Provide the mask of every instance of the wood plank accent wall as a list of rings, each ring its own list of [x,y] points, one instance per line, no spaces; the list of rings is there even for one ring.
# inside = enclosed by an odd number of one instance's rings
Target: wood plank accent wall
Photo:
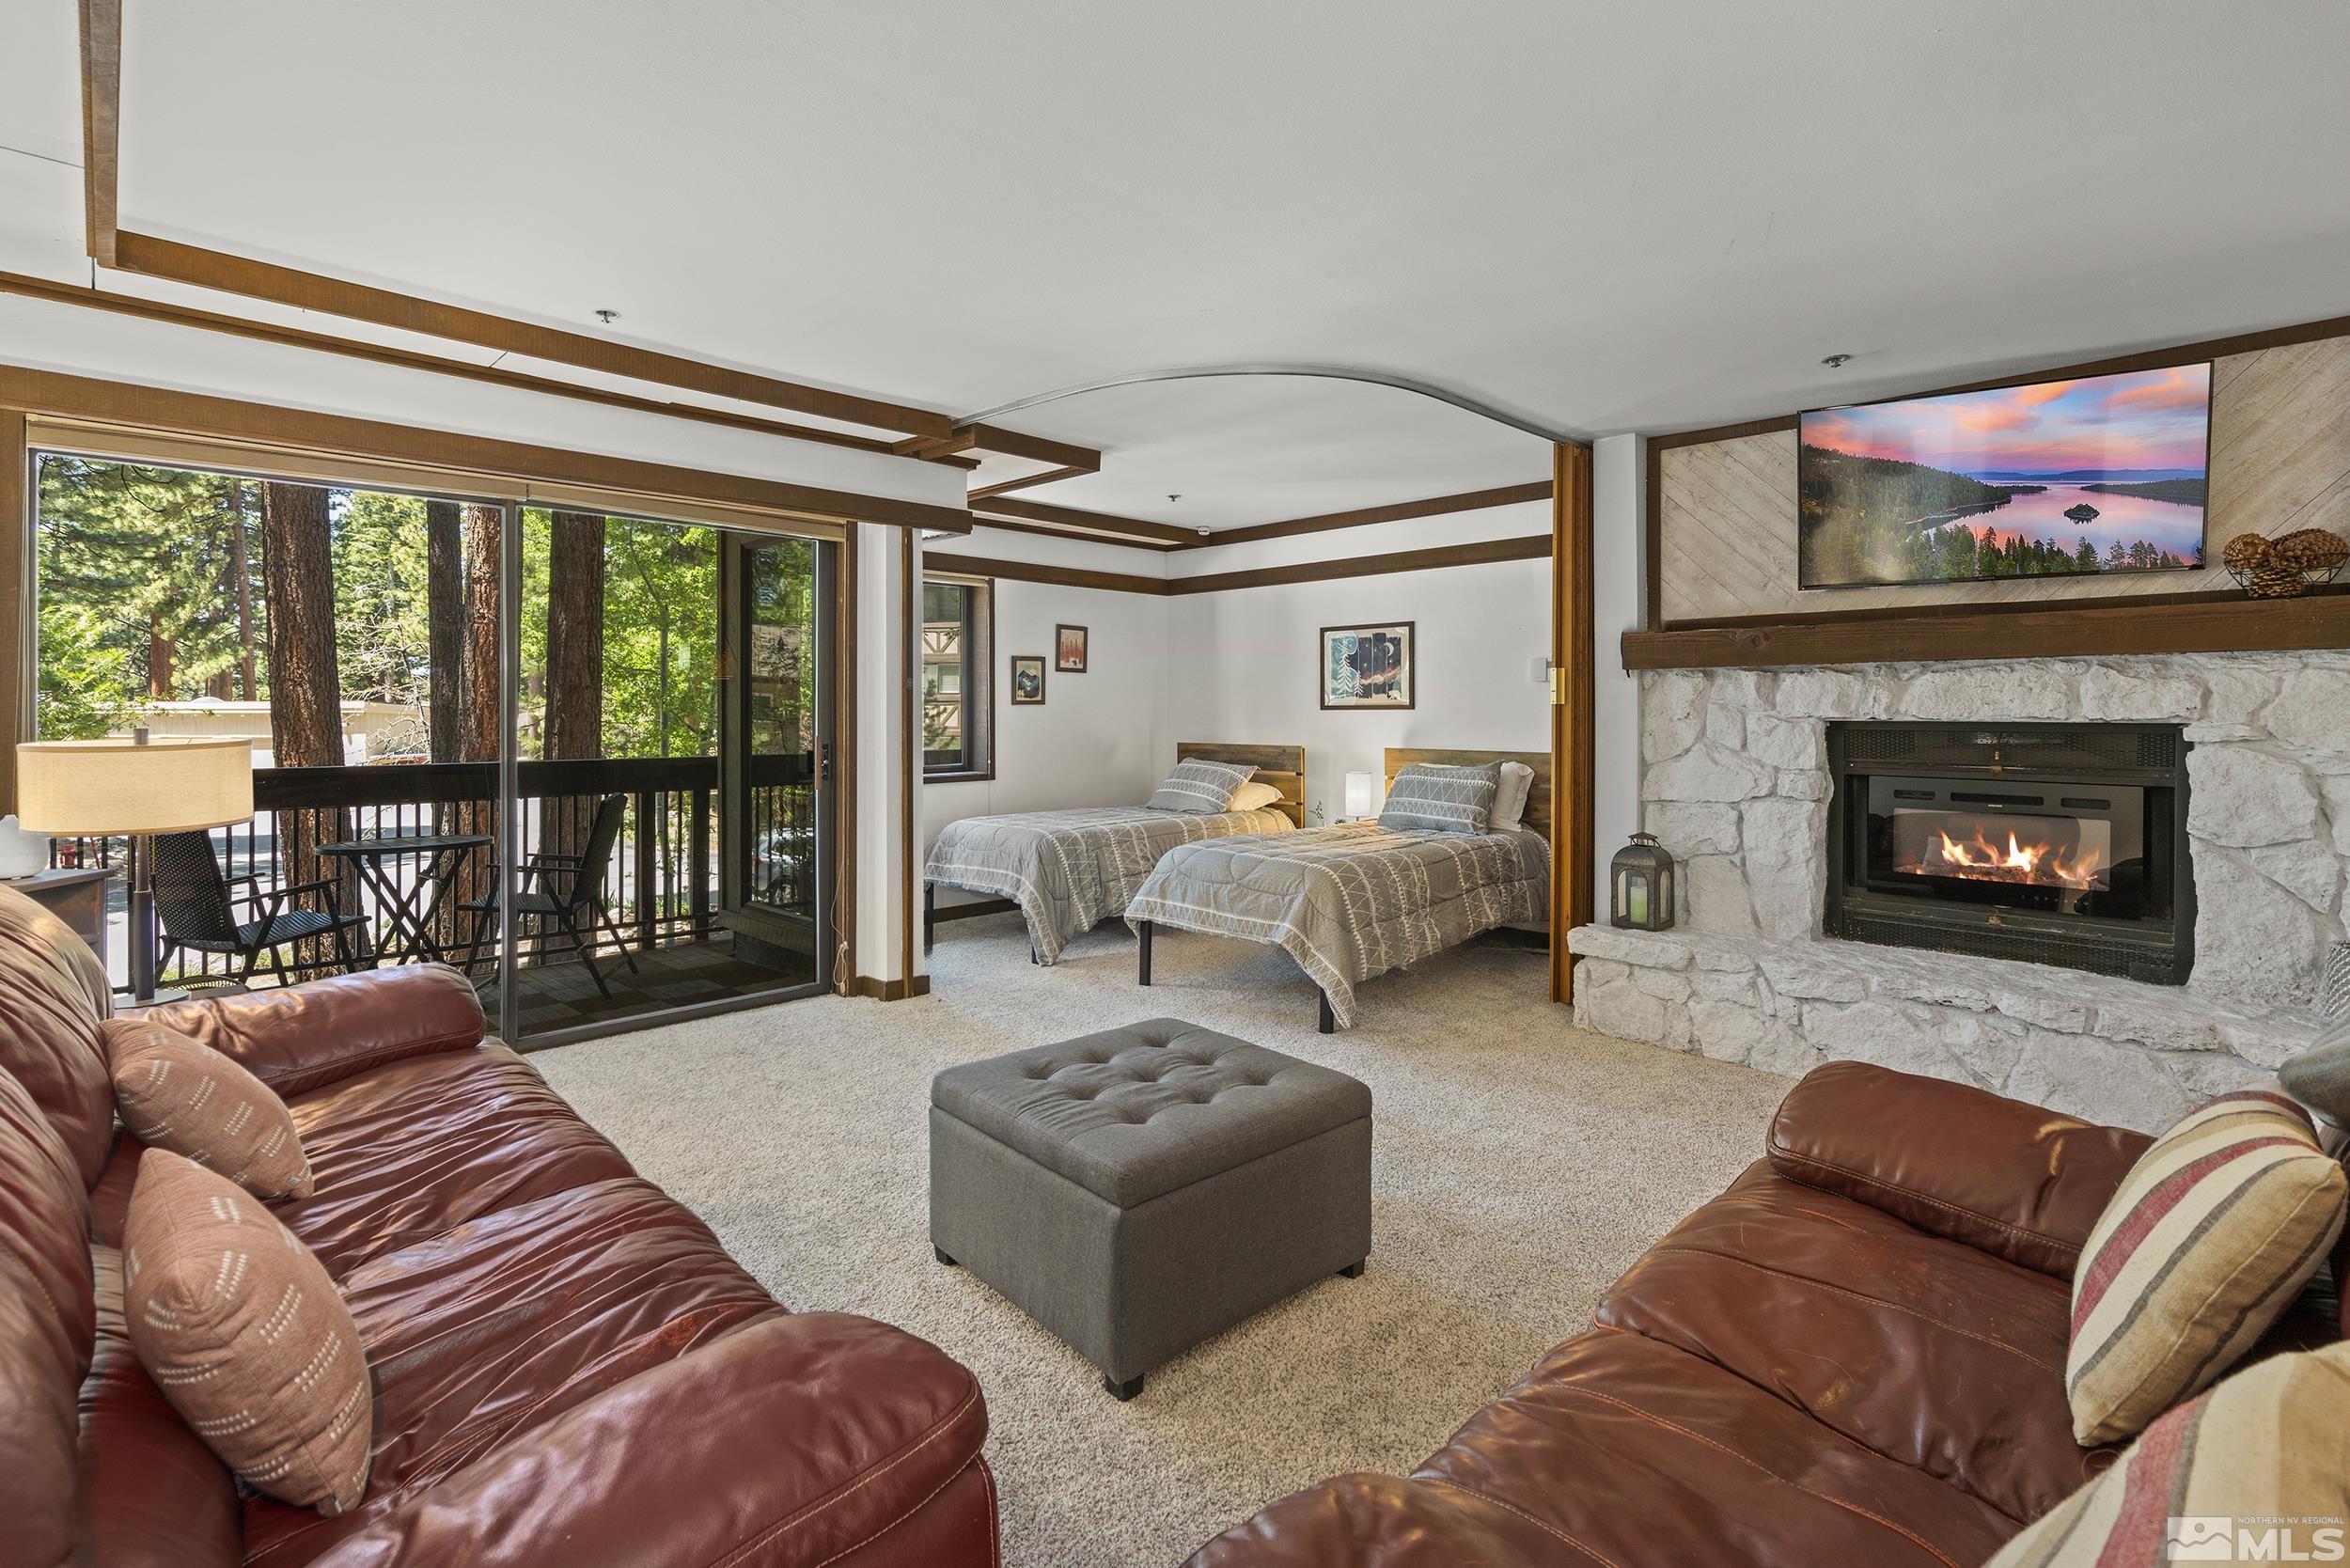
[[[1656,558],[1653,564],[1663,626],[1731,618],[1866,610],[1909,612],[1925,605],[1985,605],[2233,591],[2235,586],[2217,561],[2225,541],[2247,530],[2274,536],[2312,525],[2350,534],[2350,335],[2313,340],[2280,342],[2215,357],[2206,549],[2211,567],[2193,572],[2114,573],[2093,577],[1802,591],[1795,587],[1797,442],[1792,424],[1694,444],[1657,443],[1653,457]],[[2200,356],[2191,349],[2141,358],[2187,363]]]

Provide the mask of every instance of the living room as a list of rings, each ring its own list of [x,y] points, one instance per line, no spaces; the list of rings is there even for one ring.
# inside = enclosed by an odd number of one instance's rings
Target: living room
[[[0,1567],[264,1564],[1778,1565],[2337,1560],[2350,1554],[2350,115],[2340,6],[1618,7],[600,7],[0,0]]]

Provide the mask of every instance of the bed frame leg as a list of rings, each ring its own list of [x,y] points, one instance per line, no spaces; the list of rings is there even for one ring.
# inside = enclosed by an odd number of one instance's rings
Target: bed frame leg
[[[1326,1035],[1334,1033],[1336,1028],[1335,1016],[1327,991],[1318,991],[1319,1003],[1318,1023],[1318,1032]]]
[[[924,885],[924,951],[926,955],[933,949],[936,909],[935,900],[936,884],[926,881]]]
[[[1138,947],[1138,979],[1140,986],[1149,987],[1152,983],[1152,950],[1154,922],[1144,919],[1137,924]]]

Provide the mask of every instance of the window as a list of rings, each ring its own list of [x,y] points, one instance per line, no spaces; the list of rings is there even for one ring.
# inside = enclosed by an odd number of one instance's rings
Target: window
[[[991,684],[993,616],[992,585],[984,579],[926,578],[923,590],[922,666],[924,765],[926,777],[935,782],[993,777],[992,736],[993,697]]]

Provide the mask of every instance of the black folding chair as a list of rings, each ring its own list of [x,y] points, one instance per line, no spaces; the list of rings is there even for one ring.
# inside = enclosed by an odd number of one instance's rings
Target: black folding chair
[[[605,905],[603,884],[626,809],[627,796],[615,792],[600,799],[582,855],[537,854],[516,868],[517,890],[514,912],[518,918],[540,917],[539,954],[543,959],[546,943],[545,921],[552,920],[574,946],[601,994],[608,999],[612,993],[592,953],[597,934],[608,933],[633,973],[639,967]],[[461,905],[476,917],[476,935],[464,965],[470,975],[480,944],[498,913],[501,867],[491,866],[492,889],[487,895]]]
[[[292,943],[327,937],[333,941],[337,967],[348,971],[355,966],[350,932],[365,925],[364,916],[341,913],[337,882],[324,879],[263,890],[258,875],[225,876],[205,831],[158,835],[154,841],[152,877],[154,900],[162,931],[161,953],[166,961],[179,949],[238,959],[237,981],[248,982],[266,953],[271,974],[282,980],[290,972],[277,950]],[[309,892],[321,895],[324,909],[289,907],[295,899]],[[237,905],[249,906],[259,917],[239,921]],[[248,884],[253,891],[232,897],[230,887]]]

